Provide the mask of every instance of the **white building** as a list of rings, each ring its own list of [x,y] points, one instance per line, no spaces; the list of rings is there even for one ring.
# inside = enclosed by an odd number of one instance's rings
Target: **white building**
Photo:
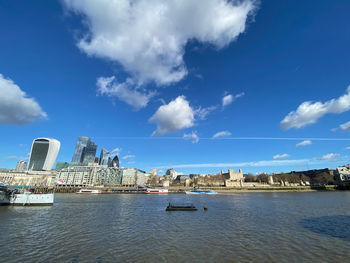
[[[340,166],[336,168],[337,169],[337,173],[339,177],[338,180],[340,180],[340,182],[350,182],[350,164],[344,166]]]
[[[21,160],[19,161],[18,161],[14,170],[15,171],[20,172],[24,172],[27,168],[27,161],[25,160]]]
[[[98,165],[96,166],[76,166],[65,168],[57,172],[56,185],[60,187],[78,187],[101,186],[131,186],[138,185],[145,186],[145,173],[142,171],[135,168],[128,168],[108,167],[105,165]]]
[[[60,147],[60,142],[57,140],[49,138],[36,138],[38,139],[34,139],[32,144],[29,161],[28,170],[39,171],[45,170],[47,171],[52,169],[57,157]]]

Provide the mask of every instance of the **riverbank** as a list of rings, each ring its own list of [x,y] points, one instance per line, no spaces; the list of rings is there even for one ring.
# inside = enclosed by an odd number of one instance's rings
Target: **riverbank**
[[[260,192],[307,192],[330,191],[339,191],[350,190],[349,186],[345,187],[343,186],[329,185],[324,186],[303,186],[283,187],[277,186],[255,187],[229,187],[201,187],[195,189],[206,190],[210,190],[215,191],[221,194],[230,193],[237,193]],[[101,190],[103,194],[143,194],[143,189],[135,187],[85,187],[88,189],[97,189]],[[47,193],[51,192],[60,193],[75,193],[81,189],[76,187],[68,187],[46,188],[37,187],[33,189],[37,193]],[[193,187],[189,187],[169,186],[169,193],[184,194],[188,190],[193,190]]]
[[[201,188],[199,189],[206,190],[211,190],[216,191],[219,193],[227,193],[248,192],[308,192],[329,191],[339,191],[350,190],[350,187],[339,186],[333,185],[327,185],[323,186],[308,186],[286,187],[277,187],[279,186],[273,187],[275,186],[267,187],[256,187],[228,188],[215,188],[211,187],[205,188]]]

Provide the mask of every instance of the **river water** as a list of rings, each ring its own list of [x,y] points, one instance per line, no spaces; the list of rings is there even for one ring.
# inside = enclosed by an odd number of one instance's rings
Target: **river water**
[[[211,195],[189,195],[176,194],[162,195],[125,194],[95,195],[55,194],[55,204],[51,207],[0,207],[0,262],[169,262],[346,262],[350,261],[350,192],[311,192],[309,193],[242,193]],[[193,203],[200,210],[193,212],[165,212],[168,202]],[[209,208],[206,212],[202,209],[204,204]]]

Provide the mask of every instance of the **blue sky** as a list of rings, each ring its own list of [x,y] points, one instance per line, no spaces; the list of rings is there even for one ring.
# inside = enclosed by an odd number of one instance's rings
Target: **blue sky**
[[[348,90],[350,83],[350,32],[349,1],[263,1],[246,0],[238,2],[221,0],[179,1],[142,0],[138,1],[121,0],[116,2],[87,0],[45,1],[0,1],[0,168],[13,168],[18,160],[27,157],[33,138],[48,137],[57,139],[62,143],[57,161],[71,161],[78,136],[89,136],[98,146],[98,156],[102,146],[109,151],[117,149],[123,166],[150,170],[154,167],[164,171],[169,168],[186,173],[213,173],[221,170],[242,168],[244,172],[275,172],[328,167],[332,168],[349,162],[350,148],[350,94]]]

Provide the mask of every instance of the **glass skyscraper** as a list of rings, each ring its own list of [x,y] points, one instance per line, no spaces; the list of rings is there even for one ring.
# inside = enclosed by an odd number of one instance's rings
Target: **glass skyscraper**
[[[46,138],[38,138],[33,141],[31,150],[30,155],[28,169],[31,170],[37,171],[46,170],[51,170],[54,164],[58,154],[60,147],[60,142],[54,139]]]
[[[71,165],[72,166],[76,166],[87,165],[90,163],[94,163],[95,159],[96,152],[97,146],[94,142],[92,142],[90,138],[83,136],[79,136],[77,141],[76,146],[72,160]]]
[[[110,160],[109,156],[109,152],[106,150],[102,148],[100,156],[99,164],[102,165],[109,165]]]
[[[119,159],[117,155],[116,154],[111,163],[111,167],[119,167]]]
[[[90,140],[90,138],[82,136],[79,136],[77,141],[75,151],[73,156],[72,161],[71,163],[76,165],[80,165],[82,163],[83,159],[83,153],[84,149],[87,145]]]
[[[88,165],[89,163],[93,163],[95,162],[95,158],[97,147],[97,145],[90,140],[89,140],[86,146],[83,151],[83,155],[82,162],[83,165]]]

